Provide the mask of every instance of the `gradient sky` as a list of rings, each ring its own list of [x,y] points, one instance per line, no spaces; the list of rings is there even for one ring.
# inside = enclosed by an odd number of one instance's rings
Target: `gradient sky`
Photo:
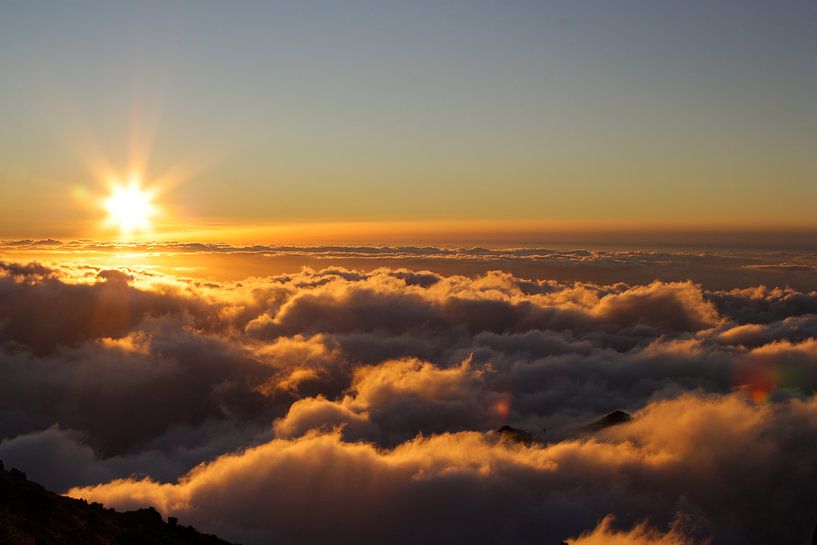
[[[156,221],[182,229],[211,225],[252,226],[308,222],[473,222],[487,225],[538,224],[664,226],[814,227],[817,182],[817,1],[575,1],[543,2],[25,2],[2,2],[0,18],[0,237],[93,235],[100,211],[89,205],[106,188],[103,160],[117,173],[141,164],[146,185],[163,185],[159,202],[165,214]]]

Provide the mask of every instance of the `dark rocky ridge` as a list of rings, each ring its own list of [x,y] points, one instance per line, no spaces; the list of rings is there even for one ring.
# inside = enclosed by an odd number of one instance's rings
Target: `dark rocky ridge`
[[[5,470],[0,461],[0,545],[54,545],[61,544],[84,545],[132,545],[147,544],[170,545],[230,545],[230,543],[214,536],[200,533],[191,527],[178,525],[176,519],[171,516],[166,523],[157,511],[151,507],[125,512],[105,508],[100,504],[87,502],[58,495],[27,479],[24,473],[15,469]]]
[[[611,412],[599,419],[583,427],[583,430],[589,432],[595,432],[609,427],[628,422],[634,418],[630,414],[622,410],[616,410]]]
[[[529,445],[533,443],[535,439],[533,435],[530,432],[507,425],[505,425],[497,430],[497,433],[500,438]]]

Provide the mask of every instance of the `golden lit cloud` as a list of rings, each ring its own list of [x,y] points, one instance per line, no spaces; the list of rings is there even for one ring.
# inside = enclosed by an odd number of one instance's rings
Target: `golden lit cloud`
[[[401,535],[426,543],[496,543],[498,534],[520,544],[535,539],[572,544],[681,545],[793,543],[813,530],[813,445],[817,436],[817,291],[787,288],[713,289],[694,282],[601,283],[531,279],[508,271],[505,263],[571,263],[572,272],[616,262],[616,272],[637,263],[639,277],[660,278],[668,265],[714,258],[730,283],[746,269],[719,256],[574,251],[336,247],[296,248],[141,242],[28,241],[0,244],[2,252],[37,251],[42,262],[0,262],[0,325],[0,410],[4,411],[0,457],[50,488],[124,509],[151,505],[183,522],[243,543],[403,543]],[[187,266],[196,254],[243,271],[241,281],[194,278],[153,268],[147,257],[163,251]],[[247,276],[248,255],[261,259],[322,257],[323,269]],[[442,274],[416,267],[448,259],[468,273],[476,262],[503,269],[475,274]],[[118,267],[95,265],[65,256],[127,254]],[[392,265],[357,271],[340,265],[349,254],[360,260],[389,259]],[[607,427],[590,427],[616,408],[630,413],[632,420]],[[503,424],[530,433],[531,442],[518,443],[497,434]]]

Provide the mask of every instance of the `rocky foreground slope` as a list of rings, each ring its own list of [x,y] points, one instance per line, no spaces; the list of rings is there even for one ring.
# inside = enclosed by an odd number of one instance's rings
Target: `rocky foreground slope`
[[[0,545],[53,545],[61,544],[84,545],[133,545],[146,544],[169,545],[231,545],[215,536],[200,533],[190,526],[180,526],[172,516],[166,522],[154,508],[145,508],[134,511],[122,512],[104,508],[101,504],[87,502],[58,495],[27,479],[24,473],[15,469],[6,470],[0,461]]]

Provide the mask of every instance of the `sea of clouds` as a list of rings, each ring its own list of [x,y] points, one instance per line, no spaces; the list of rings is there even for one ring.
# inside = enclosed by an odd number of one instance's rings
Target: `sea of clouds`
[[[78,263],[5,261],[0,268],[0,458],[51,489],[123,509],[149,504],[189,525],[245,544],[447,543],[700,544],[808,543],[817,516],[817,291],[776,284],[745,286],[760,270],[772,280],[794,268],[802,285],[814,280],[806,260],[754,261],[750,258],[642,253],[563,253],[552,259],[587,261],[612,276],[618,259],[622,281],[565,281],[502,267],[473,270],[467,261],[497,262],[457,253],[445,259],[467,262],[461,274],[420,269],[417,255],[381,249],[390,266],[354,269],[330,263],[323,267],[232,281],[201,280],[138,267],[112,269]],[[632,280],[633,271],[646,261],[653,279],[694,259],[717,264],[717,281]],[[588,425],[614,410],[629,411],[633,420],[610,427]],[[495,431],[505,424],[532,433],[534,442],[519,442]],[[543,254],[527,255],[519,249],[516,258],[530,273]]]

